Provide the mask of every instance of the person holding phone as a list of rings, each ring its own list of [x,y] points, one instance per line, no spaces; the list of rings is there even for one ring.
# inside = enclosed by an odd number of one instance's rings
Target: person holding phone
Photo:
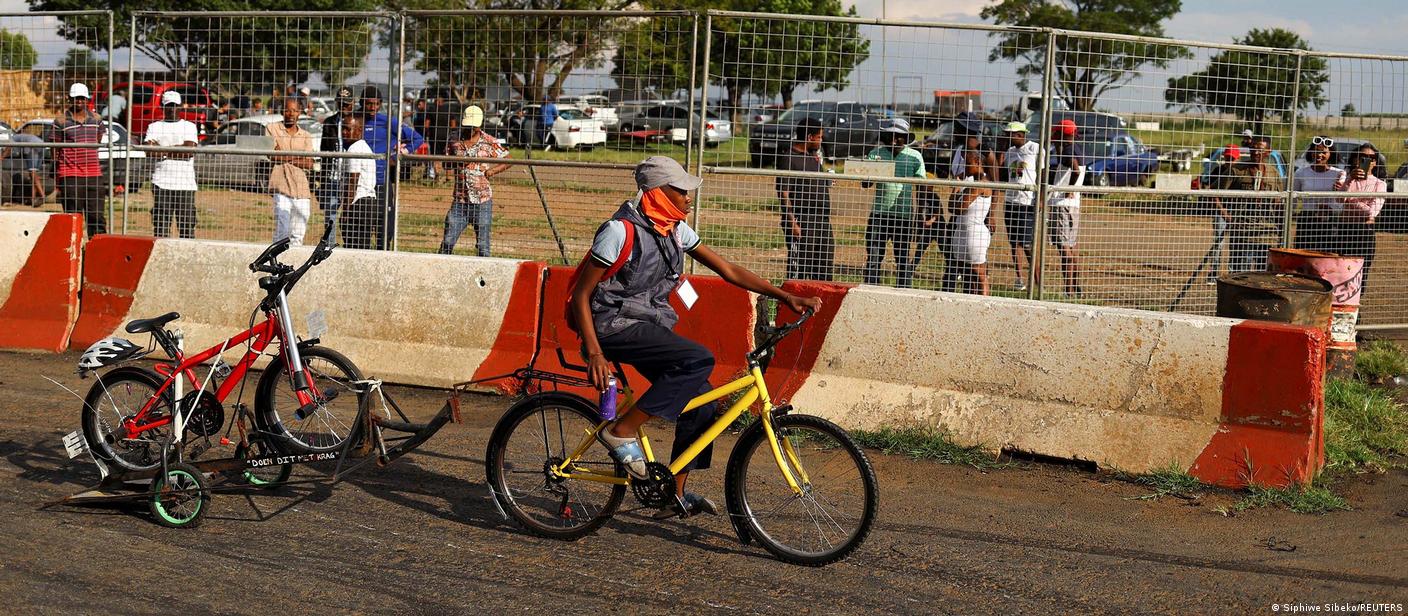
[[[1296,248],[1318,251],[1330,250],[1329,244],[1338,214],[1342,207],[1341,200],[1331,197],[1304,197],[1301,202],[1301,208],[1296,217]],[[1298,170],[1294,177],[1293,186],[1295,191],[1330,192],[1345,179],[1345,171],[1330,164],[1333,154],[1331,150],[1334,142],[1332,138],[1315,135],[1305,156],[1310,166]]]
[[[1339,214],[1339,226],[1335,252],[1345,256],[1364,258],[1360,288],[1362,294],[1367,288],[1371,267],[1376,251],[1375,221],[1383,208],[1385,201],[1383,197],[1358,197],[1351,196],[1343,198],[1343,206]],[[1348,171],[1343,180],[1335,184],[1334,190],[1351,193],[1386,193],[1386,182],[1376,176],[1375,172],[1378,162],[1378,152],[1373,145],[1366,143],[1351,156]]]

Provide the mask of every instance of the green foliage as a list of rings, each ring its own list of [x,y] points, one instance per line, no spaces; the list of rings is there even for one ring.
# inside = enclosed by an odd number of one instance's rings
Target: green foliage
[[[140,4],[118,1],[96,2],[81,0],[27,0],[33,11],[108,9],[114,11],[114,46],[134,45],[136,49],[187,80],[215,83],[236,83],[262,88],[306,81],[312,73],[320,73],[329,84],[339,83],[360,71],[378,27],[385,29],[385,21],[368,18],[290,17],[272,14],[285,11],[366,11],[380,8],[383,3],[373,0],[151,0]],[[78,44],[95,46],[94,32],[107,33],[107,16],[71,15],[60,17],[60,35]],[[183,17],[145,16],[138,20],[136,33],[131,30],[131,16],[133,11],[247,11],[265,13],[247,17]]]
[[[1177,107],[1183,110],[1198,109],[1234,115],[1253,124],[1258,131],[1269,115],[1275,114],[1289,120],[1292,113],[1326,104],[1324,89],[1329,80],[1327,59],[1310,56],[1299,57],[1285,52],[1270,53],[1239,50],[1225,50],[1213,56],[1204,70],[1181,77],[1170,78],[1164,96],[1169,108]],[[1307,42],[1295,33],[1284,29],[1274,28],[1269,30],[1253,29],[1246,36],[1233,41],[1239,45],[1309,50]],[[1298,61],[1300,64],[1298,97],[1296,86]]]
[[[1347,103],[1342,107],[1341,112],[1341,116],[1346,117],[1354,117],[1359,114],[1353,103]]]
[[[849,433],[860,446],[879,450],[886,454],[906,455],[912,458],[936,460],[943,463],[968,465],[980,469],[1003,468],[1011,464],[998,462],[993,454],[978,446],[966,447],[955,444],[947,432],[915,427],[903,428],[887,428],[876,431],[854,430]]]
[[[1057,91],[1074,109],[1090,111],[1102,95],[1135,79],[1145,65],[1165,69],[1172,59],[1192,57],[1190,51],[1183,46],[1125,41],[1116,41],[1064,35],[1055,37],[1055,68],[1054,83]],[[1164,36],[1163,23],[1181,11],[1181,0],[998,0],[981,10],[980,17],[1005,25],[1043,27],[1156,37]],[[999,41],[989,55],[989,61],[1008,60],[1018,62],[1019,89],[1030,89],[1031,80],[1043,77],[1049,35],[1030,32],[993,33]]]
[[[1408,354],[1396,343],[1386,340],[1376,340],[1370,342],[1359,349],[1355,359],[1356,374],[1360,378],[1372,383],[1380,383],[1396,376],[1408,376]]]
[[[69,49],[59,63],[59,69],[67,78],[87,78],[97,76],[105,76],[110,68],[107,60],[98,57],[92,50],[85,47],[75,47]]]
[[[0,70],[31,70],[38,60],[37,52],[24,34],[0,29]]]
[[[1136,483],[1154,489],[1152,493],[1136,497],[1137,500],[1156,500],[1165,496],[1171,496],[1179,498],[1194,498],[1203,492],[1206,486],[1201,482],[1186,472],[1183,467],[1173,463],[1165,467],[1146,474],[1136,476],[1131,479]]]
[[[1326,414],[1324,424],[1327,471],[1378,472],[1397,466],[1403,466],[1408,455],[1408,413],[1384,391],[1355,380],[1332,379],[1327,383],[1325,393]]]
[[[1308,486],[1295,486],[1284,488],[1272,488],[1255,485],[1247,487],[1247,495],[1231,506],[1233,511],[1242,511],[1257,508],[1277,506],[1284,507],[1298,513],[1320,515],[1332,512],[1351,509],[1346,500],[1323,485],[1313,484]]]

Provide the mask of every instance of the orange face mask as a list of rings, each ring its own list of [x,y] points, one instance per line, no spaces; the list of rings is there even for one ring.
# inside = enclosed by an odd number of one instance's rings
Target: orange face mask
[[[668,236],[678,222],[685,220],[686,214],[682,211],[671,201],[664,188],[656,188],[643,192],[640,202],[642,212],[658,233]]]

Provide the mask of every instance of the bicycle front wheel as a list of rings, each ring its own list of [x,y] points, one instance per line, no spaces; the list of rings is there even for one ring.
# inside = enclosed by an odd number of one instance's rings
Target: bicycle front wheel
[[[840,560],[858,548],[870,532],[878,506],[878,484],[872,466],[858,445],[842,428],[820,417],[787,414],[771,422],[784,464],[800,486],[800,494],[787,483],[761,423],[755,424],[740,437],[730,459],[725,489],[728,495],[731,515],[739,516],[749,535],[779,559],[793,564],[819,566]]]
[[[302,405],[292,386],[285,355],[278,356],[266,369],[257,386],[256,409],[261,428],[277,439],[280,448],[292,453],[318,453],[338,450],[347,439],[357,435],[357,417],[369,402],[369,394],[357,382],[363,380],[360,371],[348,358],[330,349],[313,346],[299,349],[310,387],[307,392],[312,398],[311,402]]]
[[[625,486],[575,477],[565,477],[553,472],[551,468],[561,464],[594,429],[598,421],[596,410],[589,402],[577,396],[555,393],[531,395],[511,407],[499,421],[489,441],[486,454],[487,480],[499,505],[528,531],[538,536],[572,541],[595,531],[611,517],[624,498]],[[590,448],[569,468],[568,472],[590,472],[618,478],[626,478],[625,469],[614,462],[604,447],[594,440]]]

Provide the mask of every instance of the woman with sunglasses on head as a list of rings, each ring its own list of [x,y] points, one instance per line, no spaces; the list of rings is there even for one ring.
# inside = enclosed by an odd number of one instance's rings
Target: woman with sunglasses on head
[[[1337,248],[1334,252],[1347,256],[1364,258],[1360,288],[1361,295],[1367,288],[1371,266],[1376,250],[1375,221],[1386,201],[1383,197],[1351,197],[1343,198],[1336,241]],[[1334,190],[1352,193],[1386,193],[1386,182],[1374,175],[1378,162],[1378,153],[1375,147],[1367,143],[1351,156],[1348,172],[1344,181],[1336,183]]]
[[[1329,252],[1339,212],[1344,206],[1339,199],[1331,197],[1305,197],[1301,202],[1301,209],[1296,216],[1296,237],[1295,246],[1302,249]],[[1328,192],[1336,190],[1335,186],[1345,180],[1345,171],[1331,165],[1333,138],[1315,135],[1305,157],[1310,166],[1297,170],[1294,177],[1293,187],[1295,191]]]

